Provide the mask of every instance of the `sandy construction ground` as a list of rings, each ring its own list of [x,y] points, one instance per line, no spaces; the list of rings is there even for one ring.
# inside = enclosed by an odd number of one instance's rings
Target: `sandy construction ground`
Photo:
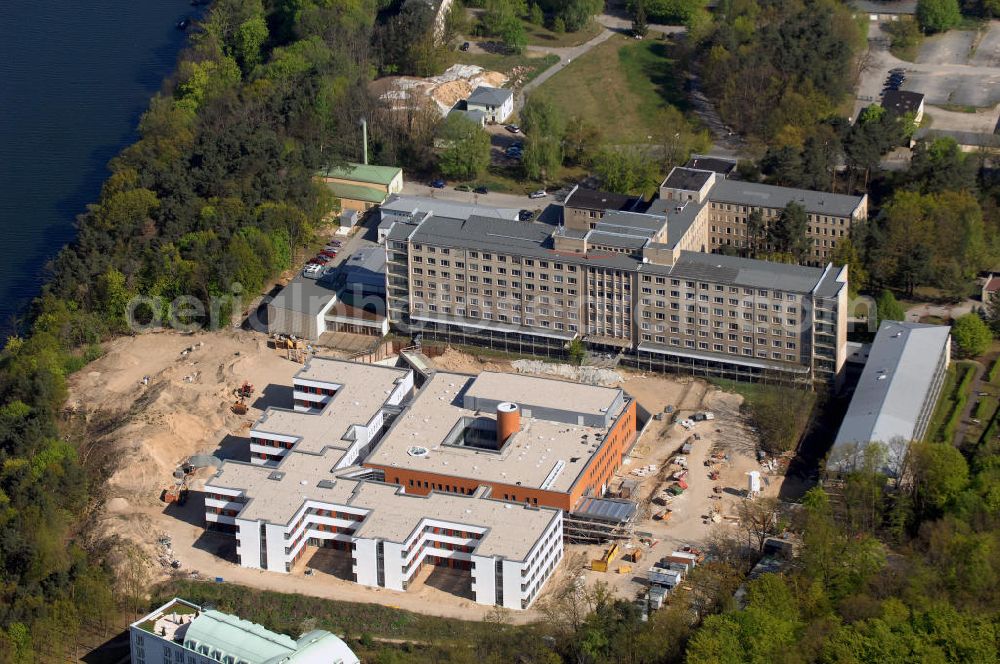
[[[71,378],[69,408],[92,422],[112,423],[101,426],[99,444],[113,446],[119,459],[107,486],[107,499],[98,518],[100,534],[136,542],[148,556],[147,575],[150,582],[177,575],[233,582],[282,592],[301,593],[347,601],[375,602],[430,614],[467,619],[480,618],[490,610],[463,596],[462,581],[434,572],[406,592],[366,588],[345,579],[348,561],[320,557],[335,555],[323,550],[315,559],[302,561],[290,575],[245,569],[235,564],[235,541],[231,536],[204,530],[204,482],[216,468],[202,468],[192,476],[190,498],[185,506],[165,505],[159,495],[173,480],[173,472],[192,455],[211,455],[221,459],[248,460],[248,430],[267,406],[291,406],[291,377],[302,366],[267,345],[264,335],[234,330],[189,335],[167,332],[118,339],[109,345],[107,354]],[[623,387],[653,414],[670,404],[683,415],[710,409],[718,419],[696,425],[701,436],[688,460],[690,489],[671,503],[671,521],[652,521],[651,514],[660,508],[648,504],[672,470],[665,464],[690,434],[668,420],[652,421],[621,469],[621,477],[636,477],[633,470],[653,464],[658,471],[642,478],[640,520],[635,531],[650,533],[655,544],[632,543],[647,550],[647,562],[681,545],[702,546],[713,528],[728,527],[728,518],[717,524],[703,518],[716,508],[726,515],[732,515],[748,470],[761,468],[754,458],[754,436],[743,426],[739,413],[740,398],[695,379],[620,371]],[[514,370],[511,363],[450,350],[432,360],[438,369],[471,373]],[[589,581],[604,579],[624,597],[634,597],[647,564],[638,564],[631,574],[585,572]],[[568,545],[566,559],[555,578],[574,576],[603,550],[599,546]],[[232,414],[233,391],[246,380],[257,388],[247,415]],[[713,449],[730,455],[718,468],[722,475],[718,482],[709,481],[704,461]],[[537,617],[536,611],[518,612],[513,619],[526,622]],[[713,499],[715,483],[733,490]],[[560,582],[550,581],[542,597]],[[777,493],[777,481],[766,489]]]

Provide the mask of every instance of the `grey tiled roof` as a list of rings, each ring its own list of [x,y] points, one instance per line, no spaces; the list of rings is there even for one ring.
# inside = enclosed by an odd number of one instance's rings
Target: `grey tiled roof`
[[[736,284],[744,286],[779,290],[788,292],[805,293],[811,292],[824,273],[823,269],[810,267],[748,259],[737,257],[688,251],[683,251],[669,274],[674,277],[697,279],[702,278],[719,282]]]
[[[874,14],[915,14],[917,4],[916,0],[884,0],[880,1],[854,0],[851,4],[858,11]]]
[[[862,197],[857,196],[799,189],[722,179],[716,182],[708,194],[709,201],[775,208],[783,208],[791,202],[799,202],[809,213],[849,217],[862,201]]]
[[[874,441],[890,444],[890,455],[898,456],[905,453],[905,444],[914,439],[916,427],[924,404],[934,387],[935,371],[949,343],[950,327],[906,322],[884,321],[878,331],[866,364],[834,443],[831,465],[850,460],[841,458]],[[889,463],[898,463],[900,458],[891,458]],[[902,447],[892,443],[904,442]]]
[[[336,294],[336,290],[328,279],[315,279],[307,278],[299,274],[280,291],[269,303],[276,308],[314,315],[318,314],[330,301]]]
[[[588,235],[588,242],[590,243],[635,250],[643,247],[647,243],[648,238],[635,235],[628,235],[616,233],[604,232],[596,229]]]
[[[510,88],[496,88],[485,86],[478,86],[468,98],[467,103],[472,104],[491,106],[501,106],[512,96],[513,92]]]
[[[466,249],[501,252],[543,259],[557,259],[569,262],[628,270],[633,269],[639,261],[620,254],[604,253],[578,254],[554,251],[551,237],[554,228],[547,224],[532,222],[518,222],[474,216],[465,221],[432,216],[420,224],[412,238],[413,242]]]
[[[645,235],[654,235],[662,229],[666,222],[666,214],[653,214],[623,211],[608,210],[600,221],[596,225],[596,229],[621,229],[614,232],[626,232],[641,233]]]

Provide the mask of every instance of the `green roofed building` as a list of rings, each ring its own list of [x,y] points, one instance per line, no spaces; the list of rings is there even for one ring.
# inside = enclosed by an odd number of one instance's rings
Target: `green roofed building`
[[[328,167],[317,172],[316,177],[328,186],[332,192],[341,202],[342,210],[355,210],[362,213],[374,206],[384,203],[389,195],[401,193],[403,186],[403,177],[401,168],[393,167],[349,163],[343,166]]]
[[[139,664],[359,664],[359,660],[341,639],[324,630],[312,630],[297,639],[270,631],[262,626],[213,609],[206,609],[176,598],[130,626],[131,663]]]

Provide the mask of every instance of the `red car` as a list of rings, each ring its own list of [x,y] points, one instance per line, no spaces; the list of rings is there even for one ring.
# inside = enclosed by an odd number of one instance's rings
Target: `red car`
[[[318,255],[312,260],[314,260],[322,264],[325,264],[329,262],[330,258],[326,256],[322,255]]]
[[[322,256],[326,256],[326,257],[331,259],[336,257],[338,253],[334,250],[324,249],[326,250],[321,251],[320,254]]]
[[[315,258],[311,259],[307,262],[307,265],[322,265],[323,263]]]

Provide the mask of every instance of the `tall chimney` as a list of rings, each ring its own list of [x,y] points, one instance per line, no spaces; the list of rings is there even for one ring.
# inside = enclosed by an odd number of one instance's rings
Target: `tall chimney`
[[[520,414],[519,407],[514,403],[508,402],[504,402],[497,405],[497,435],[498,447],[503,445],[506,440],[512,435],[520,431]]]
[[[363,164],[368,166],[368,141],[367,122],[365,118],[362,118],[361,121],[362,132],[363,152]]]

